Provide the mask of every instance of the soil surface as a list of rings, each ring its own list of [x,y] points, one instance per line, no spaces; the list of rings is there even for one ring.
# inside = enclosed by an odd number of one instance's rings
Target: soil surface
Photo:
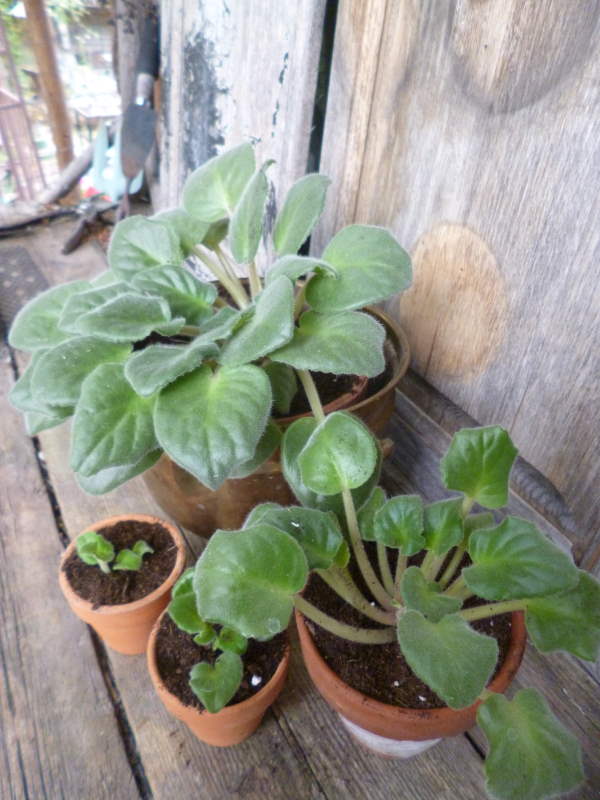
[[[408,708],[441,708],[446,706],[430,688],[416,677],[406,662],[397,642],[381,645],[366,645],[349,642],[326,631],[311,621],[305,619],[318,650],[325,661],[346,683],[364,694],[387,704]],[[305,598],[322,610],[339,620],[349,624],[372,628],[382,627],[348,605],[316,575],[312,575],[304,594]],[[510,645],[511,631],[511,613],[469,623],[474,629],[497,640],[499,647],[499,659],[494,675],[505,658]],[[371,597],[353,563],[349,566],[355,580],[365,595]],[[366,548],[378,574],[373,543],[365,542]],[[465,603],[465,607],[480,605],[486,602],[478,598],[471,598]],[[409,559],[409,565],[421,563],[423,555],[419,555]],[[391,555],[390,562],[393,571],[395,567],[395,556]]]
[[[85,564],[74,551],[65,562],[63,569],[72,588],[83,599],[93,602],[95,608],[104,605],[117,605],[131,602],[143,598],[159,587],[169,576],[174,566],[177,554],[177,548],[168,530],[159,524],[151,524],[139,521],[122,521],[112,526],[100,528],[96,531],[112,543],[116,553],[123,549],[130,548],[140,539],[144,540],[154,549],[154,553],[144,555],[140,571],[111,570],[107,575],[97,566]]]
[[[191,689],[189,683],[189,674],[193,666],[203,660],[213,665],[219,654],[209,647],[201,646],[194,643],[192,635],[180,630],[166,613],[162,619],[156,640],[156,662],[159,674],[167,689],[185,705],[204,710],[204,706]],[[269,641],[261,642],[251,639],[246,652],[242,657],[244,664],[244,673],[240,687],[228,705],[233,705],[247,699],[264,687],[274,674],[283,656],[287,643],[287,632],[282,632]]]

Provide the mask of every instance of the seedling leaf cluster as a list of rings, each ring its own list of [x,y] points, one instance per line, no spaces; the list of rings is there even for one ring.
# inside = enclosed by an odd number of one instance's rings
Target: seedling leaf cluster
[[[141,569],[144,555],[153,553],[154,549],[144,540],[137,540],[131,548],[125,548],[116,552],[112,543],[103,536],[95,531],[91,530],[79,535],[76,541],[76,551],[79,558],[86,564],[99,567],[106,575],[113,571],[137,571]]]

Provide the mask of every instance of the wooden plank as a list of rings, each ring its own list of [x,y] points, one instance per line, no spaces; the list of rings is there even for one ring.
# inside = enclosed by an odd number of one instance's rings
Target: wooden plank
[[[356,3],[340,0],[321,168],[335,179],[321,230],[314,238],[316,253],[338,227],[354,221],[387,225],[414,254],[415,286],[387,308],[403,321],[410,338],[415,369],[466,412],[483,423],[498,422],[511,431],[525,459],[539,469],[565,497],[586,539],[586,554],[600,555],[600,473],[599,382],[600,296],[596,274],[600,242],[600,198],[593,188],[600,163],[600,116],[597,112],[600,87],[600,7],[595,0],[578,0],[566,7],[557,0],[526,4],[515,0],[489,0],[485,3],[392,2]],[[367,22],[367,5],[375,7]]]
[[[31,443],[25,433],[20,415],[8,404],[6,391],[0,398],[0,435],[2,455],[0,459],[0,605],[3,613],[0,628],[0,796],[6,800],[70,798],[127,799],[140,797],[119,733],[114,710],[87,631],[70,612],[58,588],[57,569],[62,547]],[[14,382],[7,349],[2,346],[0,376],[4,388]]]

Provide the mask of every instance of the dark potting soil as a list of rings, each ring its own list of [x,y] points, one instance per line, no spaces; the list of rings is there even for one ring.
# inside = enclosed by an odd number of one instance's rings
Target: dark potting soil
[[[214,663],[219,654],[211,648],[195,644],[191,635],[180,630],[166,613],[162,619],[156,639],[156,661],[158,672],[167,689],[185,705],[204,710],[204,706],[191,689],[189,683],[189,674],[193,666],[202,661]],[[250,640],[246,653],[242,656],[244,664],[244,673],[240,687],[228,705],[233,705],[247,699],[264,687],[274,674],[283,656],[287,643],[287,632],[282,632],[266,643]]]
[[[350,642],[332,634],[305,618],[307,624],[320,654],[333,671],[341,677],[344,682],[366,695],[387,704],[408,708],[440,708],[446,705],[425,683],[416,677],[406,662],[397,642],[381,645],[367,645]],[[320,609],[339,620],[349,624],[372,628],[382,627],[347,604],[317,576],[313,574],[303,596]],[[497,640],[499,647],[499,657],[494,676],[505,658],[510,645],[511,633],[511,613],[469,623],[479,632],[491,636]],[[352,563],[350,569],[356,582],[366,596],[371,597],[355,567]],[[471,597],[466,603],[465,607],[480,605],[486,601]],[[374,548],[371,543],[364,543],[375,567]],[[409,559],[409,565],[419,564],[423,557],[419,553],[419,557]],[[395,556],[389,562],[395,569]]]
[[[100,528],[96,531],[112,543],[116,552],[126,548],[130,548],[140,539],[144,540],[154,549],[153,553],[144,555],[140,571],[111,570],[107,575],[97,566],[85,564],[74,551],[65,562],[63,569],[72,588],[83,599],[93,602],[95,608],[104,605],[117,605],[131,602],[143,598],[159,587],[168,578],[175,564],[177,548],[168,530],[158,523],[154,524],[138,521],[121,521],[112,526]]]

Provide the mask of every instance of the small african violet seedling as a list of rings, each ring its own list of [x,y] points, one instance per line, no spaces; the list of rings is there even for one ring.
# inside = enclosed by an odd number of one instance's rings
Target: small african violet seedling
[[[143,540],[138,540],[131,549],[126,548],[118,552],[115,559],[115,551],[112,543],[100,534],[94,531],[87,531],[79,536],[76,541],[77,556],[88,565],[99,566],[102,571],[108,575],[111,571],[111,561],[113,570],[138,571],[142,565],[143,556],[154,552],[153,548]]]

